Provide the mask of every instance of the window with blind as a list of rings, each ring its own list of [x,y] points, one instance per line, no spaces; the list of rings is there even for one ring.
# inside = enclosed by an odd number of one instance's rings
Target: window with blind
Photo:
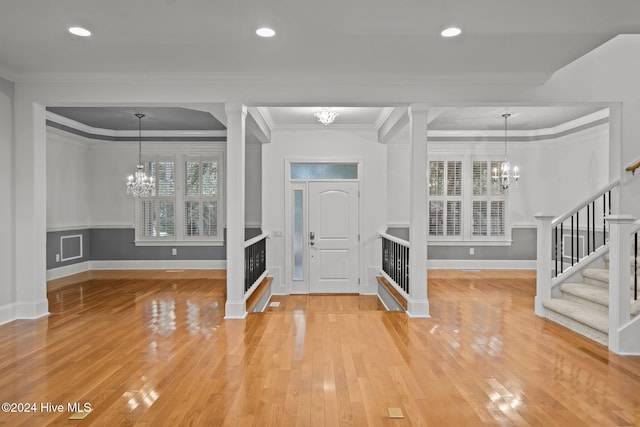
[[[429,234],[432,236],[460,236],[462,232],[462,161],[456,160],[443,161],[443,160],[430,161],[429,198]]]
[[[499,161],[489,159],[473,158],[469,155],[445,158],[432,157],[429,162],[428,199],[428,233],[431,240],[440,241],[449,241],[506,240],[507,236],[506,199],[498,183],[494,183],[491,177],[493,168],[501,166]]]
[[[472,236],[488,236],[501,237],[505,236],[505,196],[501,188],[500,183],[492,181],[492,172],[495,168],[500,169],[500,161],[480,160],[474,160],[472,163],[473,173],[472,212]]]
[[[136,242],[143,244],[151,244],[165,241],[176,242],[187,245],[191,242],[219,242],[223,241],[222,218],[223,210],[221,192],[222,184],[221,155],[187,155],[183,156],[156,156],[145,161],[146,170],[153,176],[156,182],[156,189],[150,197],[137,199]],[[180,163],[175,159],[182,157]]]
[[[157,157],[153,159],[145,161],[145,169],[154,179],[156,183],[156,187],[153,193],[149,198],[139,198],[139,208],[138,223],[136,227],[137,235],[137,240],[155,240],[164,239],[166,240],[175,238],[175,208],[176,204],[175,183],[175,159],[171,157]]]
[[[220,235],[218,176],[218,161],[215,157],[195,156],[185,157],[184,166],[185,173],[184,190],[184,239],[205,239],[216,238]]]

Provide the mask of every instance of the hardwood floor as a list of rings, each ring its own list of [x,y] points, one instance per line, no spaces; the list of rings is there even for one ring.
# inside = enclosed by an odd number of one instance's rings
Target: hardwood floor
[[[67,425],[340,426],[640,426],[640,358],[611,355],[606,348],[532,314],[535,280],[531,272],[470,272],[433,270],[429,272],[430,319],[409,319],[403,314],[382,311],[376,297],[350,295],[273,297],[282,304],[243,320],[224,321],[224,275],[192,272],[95,272],[78,283],[56,288],[49,293],[50,317],[33,321],[17,321],[0,327],[0,402],[37,403],[36,413],[0,413],[0,424],[15,426]],[[89,403],[94,410],[84,420],[70,421],[66,406],[72,402]],[[64,404],[64,413],[42,412],[41,403]],[[404,419],[389,419],[388,408],[401,408]]]

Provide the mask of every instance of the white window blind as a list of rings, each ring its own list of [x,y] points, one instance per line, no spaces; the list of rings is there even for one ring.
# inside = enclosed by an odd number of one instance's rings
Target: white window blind
[[[204,238],[212,238],[219,237],[220,233],[219,195],[218,188],[218,158],[206,156],[186,156],[184,163],[185,176],[184,187],[184,233],[185,239]]]
[[[486,236],[501,237],[505,236],[505,195],[501,188],[500,183],[493,181],[492,177],[493,169],[497,167],[500,171],[500,161],[482,160],[474,160],[472,163],[473,172],[472,211],[472,236]]]
[[[191,242],[196,245],[202,245],[206,242],[215,242],[220,243],[223,239],[222,221],[223,217],[222,194],[223,185],[222,162],[223,157],[222,152],[209,155],[191,155],[176,151],[176,156],[160,156],[148,157],[145,161],[145,168],[156,180],[156,189],[150,197],[136,199],[136,241],[143,245],[166,244],[171,243],[157,243],[164,241],[182,242],[187,245]]]
[[[462,161],[456,160],[434,160],[429,162],[429,212],[428,231],[430,236],[462,236],[462,214],[463,210],[462,206]]]
[[[175,160],[172,158],[157,157],[153,159],[145,161],[145,168],[148,174],[152,175],[156,182],[156,186],[155,190],[149,198],[139,198],[139,215],[137,227],[138,239],[142,240],[149,239],[166,239],[175,237]]]
[[[506,198],[499,184],[492,181],[492,169],[500,166],[500,162],[489,158],[483,159],[467,155],[446,158],[430,157],[428,176],[428,234],[434,241],[446,241],[503,240],[507,237],[507,225]]]

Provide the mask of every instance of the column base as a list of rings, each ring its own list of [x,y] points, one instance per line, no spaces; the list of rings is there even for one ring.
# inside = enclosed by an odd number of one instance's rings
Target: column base
[[[545,309],[543,305],[544,300],[543,298],[536,295],[535,298],[534,308],[534,312],[537,316],[542,317],[546,317],[545,313]]]
[[[35,319],[49,315],[48,308],[48,299],[45,299],[38,302],[32,303],[21,303],[19,302],[15,303],[15,311],[16,319]]]
[[[430,318],[429,309],[429,304],[428,300],[409,300],[408,303],[407,316],[414,318]]]
[[[231,302],[227,301],[225,305],[225,313],[224,320],[239,319],[243,319],[247,316],[245,301],[237,302]]]

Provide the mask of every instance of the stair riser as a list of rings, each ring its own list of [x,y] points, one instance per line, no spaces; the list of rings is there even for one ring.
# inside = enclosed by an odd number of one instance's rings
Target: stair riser
[[[545,317],[550,320],[575,332],[599,343],[605,346],[608,346],[608,335],[600,331],[596,330],[573,319],[567,317],[560,313],[558,313],[547,308],[545,308]]]
[[[596,286],[603,288],[608,289],[609,285],[608,281],[603,281],[596,279],[588,277],[584,277],[584,283],[589,285]]]
[[[585,284],[596,286],[606,289],[610,288],[609,287],[609,283],[608,282],[604,282],[600,280],[587,277],[583,278]],[[630,285],[630,297],[633,298],[634,286],[633,280]],[[639,290],[639,295],[640,293],[640,276],[639,278],[639,282],[638,286]]]
[[[605,261],[605,269],[610,269],[609,261]],[[630,274],[633,274],[634,270],[634,266],[632,263],[630,266]],[[639,266],[637,269],[638,274],[640,274],[640,264],[639,262]]]
[[[608,314],[608,306],[603,305],[580,297],[576,295],[564,292],[562,292],[562,297],[567,300],[572,301],[579,303],[584,306],[598,311],[602,313]]]

